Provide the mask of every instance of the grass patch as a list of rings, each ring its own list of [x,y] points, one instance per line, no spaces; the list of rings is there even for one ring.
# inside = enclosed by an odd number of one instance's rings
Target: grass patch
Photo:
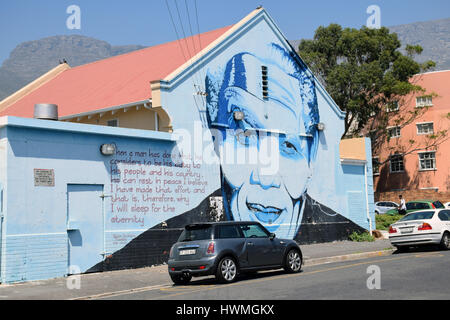
[[[388,230],[390,225],[396,222],[404,216],[399,214],[393,215],[381,214],[375,216],[376,225],[376,229],[379,230]]]
[[[361,233],[359,233],[355,231],[349,237],[349,238],[351,241],[360,242],[371,242],[375,241],[375,238],[367,232]]]

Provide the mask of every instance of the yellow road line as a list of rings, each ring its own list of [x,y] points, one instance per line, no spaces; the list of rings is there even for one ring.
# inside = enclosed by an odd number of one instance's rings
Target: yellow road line
[[[173,292],[179,292],[185,290],[192,290],[192,286],[171,286],[173,287],[161,288],[160,291]],[[216,285],[198,285],[194,286],[201,289],[206,287],[210,289],[211,289],[218,286]]]
[[[169,286],[166,284],[164,285],[157,285],[145,287],[130,289],[124,290],[105,293],[98,294],[80,297],[72,298],[68,300],[83,300],[96,299],[101,298],[110,297],[127,294],[134,293],[149,291],[160,289],[160,290]]]
[[[212,290],[218,288],[222,288],[246,284],[249,282],[236,282],[236,283],[221,285],[200,285],[196,286],[197,290],[191,290],[192,286],[173,286],[165,284],[118,291],[74,298],[69,300],[79,300],[98,299],[136,293],[152,291],[158,289],[163,292],[176,292],[171,294],[149,299],[149,300],[176,296]],[[277,275],[271,276],[266,278],[250,280],[250,283],[256,283],[274,280],[296,277],[324,272],[332,271],[341,269],[345,269],[361,265],[374,263],[374,260],[371,260],[347,265],[328,268],[313,271],[303,272],[297,274]],[[436,257],[443,257],[444,255],[439,252],[429,252],[427,253],[417,254],[413,256],[410,255],[378,260],[375,261],[379,263],[387,261],[391,261],[409,258],[409,257],[420,258],[424,258],[433,256]]]
[[[349,268],[362,265],[371,264],[375,262],[379,263],[404,259],[411,257],[411,256],[407,256],[397,257],[388,259],[374,260],[356,263],[350,265],[340,266],[318,270],[315,271],[303,272],[295,274],[290,274],[282,276],[277,275],[272,277],[261,279],[250,280],[250,283],[256,283],[274,280],[290,278],[319,273]],[[155,300],[163,298],[173,297],[185,294],[198,293],[196,292],[207,291],[218,288],[223,288],[240,285],[247,284],[249,282],[243,283],[235,282],[237,283],[228,284],[220,286],[216,286],[189,291],[185,291],[159,297],[152,298],[149,300]],[[426,253],[413,256],[417,258],[432,256],[444,256],[438,253],[433,252],[431,253]]]

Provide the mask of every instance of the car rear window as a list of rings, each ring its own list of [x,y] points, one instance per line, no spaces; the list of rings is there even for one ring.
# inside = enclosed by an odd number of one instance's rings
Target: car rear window
[[[433,206],[434,204],[435,208],[439,209],[440,208],[445,208],[443,204],[439,201],[435,201],[434,203],[433,201]]]
[[[398,207],[398,205],[396,203],[390,202],[386,204],[388,205],[386,206],[391,207]]]
[[[178,240],[178,242],[196,241],[199,240],[207,240],[212,239],[212,226],[210,225],[187,225],[181,234]]]
[[[450,211],[448,210],[443,210],[441,211],[440,211],[438,216],[441,221],[450,221]]]
[[[404,221],[419,220],[423,220],[430,219],[433,217],[434,213],[434,211],[426,211],[422,212],[414,212],[407,215],[398,221]]]
[[[428,203],[418,202],[410,202],[406,204],[407,211],[408,210],[414,210],[429,209],[430,207]]]

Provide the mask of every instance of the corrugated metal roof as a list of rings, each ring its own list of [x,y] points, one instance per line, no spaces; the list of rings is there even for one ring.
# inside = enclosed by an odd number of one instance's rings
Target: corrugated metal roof
[[[113,57],[66,70],[0,112],[0,116],[33,117],[35,103],[53,103],[59,106],[59,116],[63,117],[151,99],[151,92],[150,81],[162,79],[182,65],[190,58],[199,52],[232,27],[228,26],[223,28],[204,33],[187,38]],[[184,48],[184,55],[180,49],[180,45]],[[199,36],[202,45],[200,49]]]

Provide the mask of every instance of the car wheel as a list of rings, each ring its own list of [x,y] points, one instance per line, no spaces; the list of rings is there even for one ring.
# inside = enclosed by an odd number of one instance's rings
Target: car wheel
[[[300,272],[302,265],[302,258],[300,253],[299,250],[295,249],[290,249],[292,250],[289,250],[285,258],[285,264],[284,268],[286,272],[291,273],[295,273]]]
[[[375,214],[378,215],[381,213],[377,210],[375,210]]]
[[[230,257],[225,257],[220,260],[220,261],[217,268],[216,275],[217,280],[222,283],[230,283],[236,280],[236,279],[238,272],[238,268],[234,259]]]
[[[174,275],[170,274],[170,276],[175,285],[184,285],[188,284],[191,280],[192,279],[192,275]]]
[[[440,245],[442,249],[447,250],[449,250],[450,248],[450,234],[447,232],[445,232],[442,237]]]

